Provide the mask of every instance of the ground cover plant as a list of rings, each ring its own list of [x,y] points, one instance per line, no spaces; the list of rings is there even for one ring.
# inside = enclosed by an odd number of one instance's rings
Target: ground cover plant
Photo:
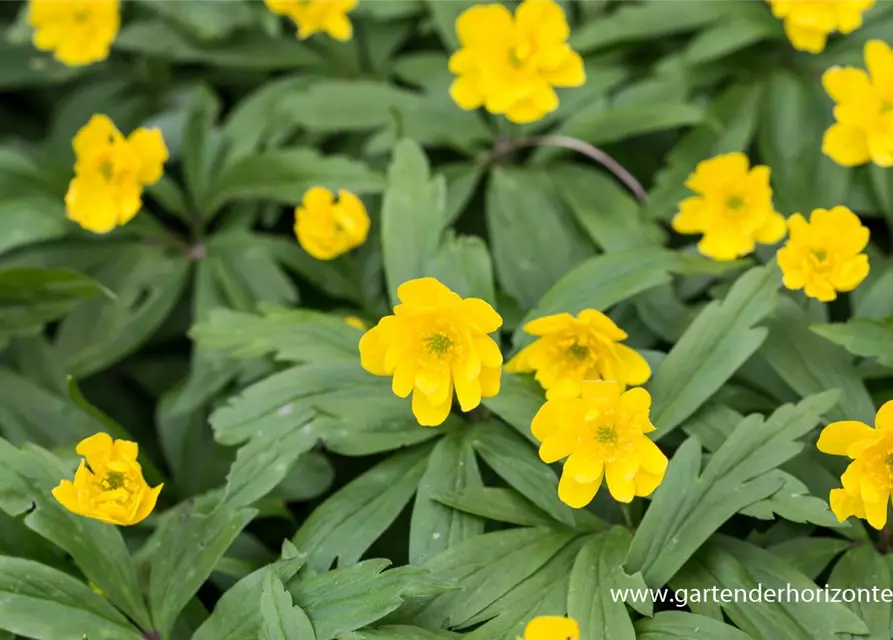
[[[0,7],[0,640],[634,640],[824,640],[893,637],[893,522],[888,518],[893,476],[893,3],[860,0],[803,2],[360,0],[177,1],[33,0]]]

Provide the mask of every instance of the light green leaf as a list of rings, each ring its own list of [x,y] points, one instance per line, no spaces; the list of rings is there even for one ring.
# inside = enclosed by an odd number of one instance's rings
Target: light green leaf
[[[293,605],[291,594],[284,587],[281,580],[272,571],[268,571],[265,576],[260,603],[260,607],[263,624],[259,639],[264,640],[316,640],[312,624],[301,608]]]
[[[194,100],[190,106],[183,132],[181,151],[185,180],[193,202],[202,210],[207,200],[212,173],[219,158],[219,138],[214,138],[214,125],[221,107],[220,102],[214,93],[201,84],[196,90]]]
[[[16,248],[57,238],[67,233],[71,228],[70,222],[65,219],[63,203],[42,195],[12,198],[7,195],[0,205],[0,223],[5,231],[0,241],[0,255]],[[0,167],[0,183],[3,183],[2,167]]]
[[[658,613],[652,618],[644,618],[636,622],[636,639],[641,640],[680,640],[684,638],[695,637],[699,640],[753,640],[752,637],[733,627],[720,621],[700,615],[678,611],[663,611]]]
[[[501,381],[500,393],[496,396],[484,399],[483,404],[506,422],[525,438],[534,444],[538,444],[531,432],[530,425],[539,408],[545,403],[544,391],[532,376],[507,373],[503,371]]]
[[[649,103],[617,106],[595,110],[588,109],[568,119],[559,129],[558,133],[598,145],[605,145],[633,137],[661,131],[679,128],[700,123],[704,117],[704,110],[697,105],[681,102],[661,104]]]
[[[758,353],[799,395],[804,396],[828,389],[839,389],[841,393],[839,405],[829,413],[829,418],[836,420],[858,420],[871,423],[875,415],[874,405],[866,389],[844,351],[808,330],[809,319],[793,300],[785,296],[767,319],[769,335]]]
[[[849,547],[849,542],[838,538],[818,537],[799,538],[798,537],[774,545],[768,548],[769,551],[781,558],[792,567],[814,580],[823,573],[833,559]]]
[[[140,640],[143,636],[112,605],[81,582],[66,574],[35,562],[19,558],[0,556],[0,628],[35,640],[81,640],[85,637],[98,640]]]
[[[505,291],[518,300],[525,308],[532,308],[547,291],[566,273],[592,254],[592,247],[580,238],[578,231],[542,174],[523,169],[497,168],[493,170],[487,192],[486,217],[497,275]]]
[[[454,640],[460,637],[456,634],[445,631],[433,631],[420,628],[402,625],[396,625],[394,626],[385,626],[374,629],[363,630],[350,633],[341,637],[340,640]]]
[[[483,532],[485,523],[481,518],[452,509],[435,500],[435,496],[442,492],[455,492],[467,489],[482,489],[483,487],[475,455],[468,438],[455,434],[441,439],[435,446],[428,458],[426,469],[419,482],[410,525],[409,564],[421,565],[433,556]]]
[[[332,495],[309,516],[293,539],[294,544],[308,553],[308,566],[317,571],[326,571],[337,558],[340,566],[355,564],[363,554],[394,521],[414,494],[427,466],[430,446],[420,446],[394,455],[357,478]]]
[[[647,590],[642,574],[627,575],[622,567],[631,539],[630,532],[620,527],[615,527],[606,532],[590,536],[577,556],[571,572],[567,606],[568,616],[578,621],[581,627],[581,640],[635,640],[636,636],[625,603],[613,598],[612,591],[624,589]],[[646,615],[651,615],[651,602],[643,603],[629,603]]]
[[[114,48],[121,51],[166,59],[178,64],[193,64],[197,63],[236,69],[259,70],[292,69],[316,65],[320,59],[317,53],[291,36],[278,39],[272,39],[258,32],[245,31],[219,43],[196,44],[160,20],[130,22],[122,29],[114,43]]]
[[[742,84],[732,86],[713,102],[705,115],[703,122],[680,141],[668,156],[665,167],[657,173],[654,184],[645,206],[646,218],[668,219],[676,212],[680,201],[689,193],[684,185],[685,180],[695,169],[698,163],[719,154],[744,150],[748,147],[756,127],[760,92],[760,86]],[[720,12],[724,2],[708,5],[698,2],[675,2],[671,5],[654,0],[648,6],[662,5],[668,14],[686,15],[689,6],[697,6],[696,11],[703,16],[709,16],[713,11]],[[685,11],[679,11],[682,6],[686,7]],[[626,11],[636,9],[630,6]]]
[[[357,194],[376,193],[384,189],[383,177],[363,163],[344,156],[323,156],[312,147],[293,147],[259,152],[242,157],[220,171],[205,213],[214,213],[226,203],[234,199],[260,199],[273,200],[296,207],[301,201],[304,194],[310,187],[321,186],[334,190],[344,189]]]
[[[835,565],[828,580],[828,584],[833,588],[855,590],[856,595],[855,601],[843,604],[864,621],[870,631],[869,640],[886,640],[889,635],[893,618],[893,604],[884,601],[879,592],[890,590],[893,583],[890,566],[880,554],[870,545],[849,549]],[[887,600],[893,599],[888,593]]]
[[[308,614],[316,633],[317,640],[329,640],[378,621],[397,609],[407,600],[419,598],[430,598],[448,589],[449,585],[434,577],[429,570],[410,567],[402,567],[383,572],[390,562],[386,560],[369,560],[349,567],[336,569],[305,580],[290,582],[289,589],[295,602]]]
[[[790,522],[810,523],[831,528],[840,526],[838,519],[834,516],[825,500],[810,495],[808,487],[791,474],[780,470],[774,470],[771,475],[780,479],[783,483],[780,489],[768,499],[751,505],[741,511],[745,515],[768,520],[775,520],[774,513]]]
[[[698,440],[691,438],[676,451],[662,484],[658,488],[633,540],[627,561],[627,568],[632,571],[642,571],[649,585],[655,587],[665,584],[715,531],[737,512],[774,494],[782,488],[784,480],[770,472],[802,451],[804,444],[797,440],[813,428],[838,398],[836,393],[828,392],[805,400],[797,405],[784,405],[764,422],[759,415],[752,415],[741,421],[710,459],[703,472],[699,473],[701,455]]]
[[[173,518],[168,519],[155,534],[155,543],[149,558],[148,598],[156,630],[164,637],[170,633],[179,614],[209,577],[215,566],[238,535],[257,513],[253,509],[235,510],[226,505],[219,505],[209,514],[202,514],[193,505],[189,505]]]
[[[881,364],[888,367],[893,367],[893,323],[872,320],[852,319],[845,323],[837,323],[813,325],[809,328],[821,336],[843,347],[850,353],[857,356],[875,358]]]
[[[467,488],[461,491],[450,491],[434,493],[432,499],[460,511],[492,520],[530,527],[545,526],[555,526],[555,520],[517,492],[511,489],[480,486]]]
[[[657,428],[654,439],[660,439],[677,427],[709,399],[762,344],[768,334],[765,329],[753,326],[770,314],[777,303],[780,278],[777,267],[773,265],[753,268],[738,278],[724,300],[711,302],[697,316],[671,350],[655,373],[649,386],[653,397],[652,421]]]

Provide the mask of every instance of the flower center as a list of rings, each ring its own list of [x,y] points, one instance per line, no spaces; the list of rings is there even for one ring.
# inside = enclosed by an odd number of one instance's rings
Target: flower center
[[[567,354],[571,357],[570,358],[579,362],[584,360],[588,357],[590,352],[589,348],[583,345],[577,343],[573,343],[567,350]]]
[[[817,261],[822,262],[826,260],[828,256],[828,254],[826,250],[819,248],[815,248],[811,250],[813,254]]]
[[[428,336],[426,340],[427,349],[432,353],[439,355],[443,355],[449,351],[453,344],[452,340],[444,333],[435,333]]]
[[[736,212],[740,211],[743,207],[745,203],[744,199],[737,195],[731,195],[726,200],[726,207],[731,210]]]
[[[83,23],[87,22],[90,18],[90,10],[80,10],[74,12],[73,18],[76,23]]]
[[[510,48],[509,53],[509,65],[517,69],[522,67],[530,56],[533,48],[528,42],[522,42]]]
[[[114,175],[114,167],[112,161],[108,159],[104,159],[99,165],[98,170],[101,176],[107,181],[111,181]]]
[[[596,439],[599,444],[615,444],[617,440],[617,433],[614,425],[600,425],[596,431]]]
[[[105,476],[100,483],[104,491],[110,491],[125,487],[126,481],[124,474],[122,472],[110,471]]]

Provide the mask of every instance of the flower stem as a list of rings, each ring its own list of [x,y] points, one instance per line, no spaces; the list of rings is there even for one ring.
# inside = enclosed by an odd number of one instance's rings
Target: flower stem
[[[619,506],[624,523],[630,531],[634,532],[636,528],[633,522],[632,516],[629,504],[619,503]]]
[[[481,164],[487,164],[503,156],[522,148],[547,146],[564,148],[575,151],[599,163],[609,171],[633,193],[640,202],[645,202],[647,195],[643,187],[633,175],[619,163],[604,151],[586,142],[569,136],[559,135],[542,135],[518,139],[498,142],[492,150],[482,155],[477,161]]]

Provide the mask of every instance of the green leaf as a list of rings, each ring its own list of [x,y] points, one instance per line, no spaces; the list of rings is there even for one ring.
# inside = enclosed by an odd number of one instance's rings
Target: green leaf
[[[703,122],[683,138],[668,156],[665,167],[657,173],[645,207],[646,218],[669,219],[677,210],[679,202],[689,193],[683,183],[701,161],[723,153],[746,150],[755,132],[760,96],[760,85],[739,84],[729,88],[715,100],[705,114]],[[721,3],[715,3],[709,11],[706,4],[686,1],[682,4],[664,5],[666,13],[685,14],[677,7],[697,6],[697,12],[706,17],[714,11],[721,11]],[[662,0],[653,0],[648,6],[660,5]]]
[[[810,523],[827,527],[837,527],[841,524],[831,511],[828,504],[825,500],[811,496],[808,488],[805,484],[789,473],[779,470],[774,470],[771,475],[780,479],[783,483],[780,489],[773,495],[767,499],[749,506],[740,512],[746,515],[767,520],[773,520],[775,514],[791,522]]]
[[[672,457],[665,479],[657,490],[633,540],[627,561],[627,569],[642,572],[649,585],[655,587],[665,584],[718,528],[737,512],[774,494],[782,488],[784,480],[770,472],[802,451],[804,444],[796,440],[815,427],[821,416],[832,407],[837,398],[837,393],[829,392],[805,400],[797,405],[784,405],[765,421],[758,415],[752,415],[741,421],[710,459],[703,471],[699,474],[701,455],[698,440],[691,438]]]
[[[59,356],[70,374],[80,379],[103,369],[133,352],[151,337],[168,316],[178,301],[187,283],[189,264],[184,256],[168,257],[156,249],[142,246],[133,246],[127,250],[116,253],[114,258],[103,265],[94,276],[118,296],[114,300],[96,299],[85,302],[66,318],[59,327],[56,342]]]
[[[547,291],[567,272],[592,254],[591,246],[582,240],[573,223],[542,174],[523,169],[498,167],[493,170],[487,193],[486,218],[497,275],[505,291],[515,298],[526,308],[532,308]]]
[[[770,265],[751,269],[736,280],[724,300],[711,302],[698,315],[670,351],[651,380],[650,387],[653,398],[652,421],[658,428],[654,439],[660,439],[677,427],[709,399],[762,344],[768,334],[765,329],[753,326],[770,314],[777,303],[780,280],[777,266]]]
[[[477,3],[473,0],[457,0],[445,3],[438,0],[426,0],[426,4],[433,20],[437,32],[448,51],[457,50],[460,46],[455,26],[457,18],[465,11]]]
[[[482,423],[476,426],[472,443],[475,449],[490,467],[520,493],[559,522],[572,526],[575,522],[572,509],[558,499],[557,487],[558,481],[552,469],[540,461],[533,448],[520,436],[496,421]]]
[[[218,283],[233,307],[253,310],[260,303],[275,305],[292,305],[298,300],[298,293],[292,281],[279,265],[270,249],[272,237],[238,230],[219,232],[207,243],[208,257],[204,259],[212,265]],[[242,300],[249,304],[239,304]]]
[[[428,458],[426,469],[419,482],[410,525],[409,564],[422,565],[432,556],[484,532],[484,521],[480,518],[452,509],[435,500],[434,496],[441,492],[460,491],[470,488],[482,488],[482,483],[474,452],[467,436],[449,435],[437,443]]]
[[[220,102],[212,91],[201,84],[196,90],[194,100],[190,106],[184,129],[181,151],[186,185],[195,204],[202,210],[207,200],[212,174],[217,157],[219,138],[215,141],[214,136],[214,125],[220,110]]]
[[[829,413],[829,418],[836,420],[858,420],[871,423],[875,415],[874,405],[864,385],[844,351],[808,330],[809,319],[803,311],[792,299],[784,297],[768,318],[769,335],[758,353],[801,397],[828,389],[839,389],[841,393],[839,405]]]
[[[531,527],[543,526],[552,527],[556,524],[555,520],[517,492],[511,489],[480,486],[467,488],[459,492],[439,492],[432,495],[433,499],[454,509],[495,521]]]
[[[893,367],[893,323],[872,320],[852,319],[844,323],[837,323],[813,325],[809,328],[814,332],[830,341],[843,347],[850,353],[857,356],[877,359],[880,364],[889,367]]]
[[[397,609],[407,600],[417,598],[429,598],[449,588],[445,583],[432,577],[427,569],[404,567],[383,571],[390,561],[384,560],[369,560],[349,567],[336,569],[305,580],[293,582],[288,586],[295,602],[308,614],[315,630],[317,640],[329,640],[378,621]]]
[[[414,622],[427,627],[440,627],[446,623],[452,627],[463,627],[472,622],[480,612],[534,574],[573,540],[574,535],[539,529],[511,529],[478,536],[446,551],[430,561],[426,565],[436,577],[446,581],[455,581],[459,589],[438,596],[418,613]]]
[[[840,603],[824,601],[826,596],[816,597],[810,602],[790,602],[785,600],[787,591],[813,590],[814,597],[825,590],[771,553],[748,543],[718,535],[698,556],[698,561],[706,568],[705,577],[711,584],[728,589],[744,589],[749,592],[758,588],[764,593],[770,589],[783,596],[770,603],[765,596],[759,601],[723,603],[722,608],[735,625],[753,638],[783,638],[793,640],[837,640],[843,634],[865,635],[869,631],[860,619]]]
[[[99,284],[78,273],[63,269],[9,268],[0,270],[0,344],[11,334],[25,334],[37,332],[47,323],[65,315],[74,309],[77,304],[98,294],[105,294],[111,298],[110,293]]]
[[[534,417],[540,408],[545,402],[545,396],[542,387],[530,376],[502,372],[500,393],[496,396],[484,399],[483,404],[501,418],[532,443],[538,444],[531,432],[530,426]]]
[[[420,446],[394,455],[357,478],[332,495],[309,516],[293,539],[294,545],[309,552],[308,566],[317,571],[326,571],[337,557],[340,566],[354,564],[391,524],[409,502],[426,470],[430,447]]]
[[[637,640],[680,640],[684,638],[695,637],[699,640],[752,640],[752,637],[733,627],[720,621],[700,615],[678,611],[661,611],[652,618],[644,618],[638,621],[635,626]]]
[[[402,625],[396,625],[394,626],[385,626],[374,629],[363,630],[355,632],[342,636],[340,640],[454,640],[460,636],[446,631],[433,631],[420,628]]]
[[[163,638],[170,633],[179,614],[205,582],[232,542],[257,513],[251,509],[236,510],[224,505],[217,506],[210,514],[199,513],[192,504],[173,517],[167,520],[155,534],[155,545],[149,559],[148,599],[156,629]]]
[[[614,590],[624,589],[647,590],[642,574],[626,575],[622,567],[631,539],[630,533],[623,528],[615,527],[606,532],[589,537],[577,556],[571,573],[568,595],[568,616],[578,621],[581,627],[581,640],[635,640],[636,636],[624,603],[611,597]],[[651,601],[644,604],[629,602],[647,616],[651,614]]]
[[[217,603],[213,612],[199,627],[191,640],[257,640],[262,623],[262,615],[258,603],[262,595],[264,581],[267,574],[271,574],[287,584],[303,565],[306,557],[298,552],[290,542],[286,541],[283,544],[283,555],[282,559],[255,571],[240,580],[222,596]]]
[[[228,39],[224,42],[200,44],[191,41],[160,20],[130,22],[121,30],[114,42],[114,48],[121,51],[165,59],[178,64],[205,64],[235,69],[260,70],[292,69],[316,65],[320,59],[318,54],[292,37],[272,39],[258,32],[243,32]]]
[[[205,212],[211,214],[219,210],[221,206],[234,199],[267,199],[294,206],[300,203],[305,192],[313,186],[321,186],[334,190],[344,189],[359,194],[380,192],[384,187],[383,177],[363,163],[343,156],[322,156],[317,150],[307,147],[295,147],[253,153],[235,161],[223,169],[218,177]]]
[[[640,205],[632,195],[612,177],[575,164],[562,164],[550,168],[550,173],[555,181],[556,188],[568,205],[579,223],[602,250],[608,252],[617,252],[661,244],[665,235],[659,227],[643,218]]]
[[[781,558],[792,567],[815,580],[822,574],[833,559],[849,547],[849,543],[845,540],[836,538],[818,537],[809,537],[807,538],[794,538],[774,545],[768,548],[772,553]]]
[[[0,241],[0,255],[17,248],[54,239],[64,235],[71,229],[70,223],[65,219],[64,208],[60,201],[41,195],[11,198],[7,195],[0,204],[0,222],[4,229],[4,234]],[[3,183],[2,167],[0,167],[0,183]]]
[[[893,604],[884,600],[881,591],[888,590],[887,600],[893,599],[889,594],[891,583],[891,569],[887,561],[870,545],[849,549],[835,565],[828,580],[828,584],[833,588],[855,590],[857,596],[854,602],[843,603],[866,624],[870,633],[869,640],[884,640],[890,635],[891,623],[893,623]]]
[[[275,573],[268,571],[265,577],[260,603],[260,608],[263,621],[263,625],[259,638],[263,640],[316,640],[312,624],[303,610],[293,604],[291,596]]]
[[[143,636],[108,602],[75,578],[49,567],[25,559],[0,556],[0,628],[35,640],[80,640],[84,637],[112,640],[140,640]]]
[[[744,2],[734,8],[736,13],[741,12],[741,16],[732,15],[728,21],[712,25],[692,38],[682,55],[686,64],[692,66],[702,65],[730,55],[745,49],[758,42],[768,39],[785,39],[783,24],[762,7]]]
[[[619,105],[612,108],[588,109],[570,118],[558,129],[558,133],[597,145],[605,145],[637,136],[698,124],[704,119],[704,112],[701,107],[683,102],[661,104],[650,103],[627,105]]]

